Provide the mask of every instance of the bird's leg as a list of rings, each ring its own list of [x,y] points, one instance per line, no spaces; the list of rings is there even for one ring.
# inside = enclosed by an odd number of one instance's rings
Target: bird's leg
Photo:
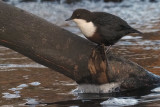
[[[94,48],[97,49],[97,48],[102,49],[105,53],[108,53],[110,49],[112,46],[112,45],[107,46],[107,47],[103,44],[99,44]],[[99,47],[100,47],[101,48],[99,48]]]
[[[113,45],[109,45],[105,51],[105,53],[108,53],[110,49],[112,46]]]
[[[99,48],[100,52],[106,56],[106,55],[109,51],[112,46],[112,45],[107,46],[107,47],[104,44],[98,44],[95,48]],[[99,47],[100,47],[100,48]]]
[[[99,51],[103,54],[101,55],[105,55],[106,58],[105,46],[106,45],[102,44],[100,45],[101,49],[100,47],[101,50]]]
[[[98,49],[103,46],[99,44],[97,45],[96,45],[94,49]]]

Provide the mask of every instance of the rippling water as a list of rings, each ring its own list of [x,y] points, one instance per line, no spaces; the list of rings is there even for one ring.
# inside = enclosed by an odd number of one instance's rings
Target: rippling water
[[[160,103],[160,88],[150,89],[144,89],[136,91],[116,94],[101,94],[103,95],[95,94],[77,94],[75,90],[77,86],[75,82],[64,76],[32,61],[24,56],[16,52],[4,47],[0,47],[0,94],[0,105],[13,106],[23,106],[27,103],[32,105],[36,105],[42,102],[43,104],[47,103],[51,106],[65,105],[72,106],[103,106],[101,107],[110,106],[130,106],[134,105],[139,106],[151,106],[153,105],[158,107]],[[41,17],[47,20],[52,23],[64,28],[83,37],[83,36],[77,28],[73,22],[65,22],[64,20],[69,17],[76,8],[85,8],[92,11],[103,11],[111,13],[119,16],[124,19],[132,26],[144,32],[153,32],[160,31],[160,1],[155,2],[151,3],[147,1],[143,2],[140,0],[125,0],[121,3],[105,3],[101,1],[97,2],[93,2],[85,0],[81,2],[74,4],[70,4],[51,2],[24,2],[20,3],[17,1],[13,0],[8,3],[32,13]],[[160,75],[160,53],[160,33],[150,34],[145,36],[135,35],[129,35],[125,37],[112,48],[112,50],[137,63],[141,65],[148,70],[159,75]]]
[[[160,1],[158,0],[157,1],[152,3],[147,0],[144,2],[141,0],[124,0],[123,2],[119,3],[112,3],[114,2],[105,3],[101,0],[98,1],[100,2],[93,2],[85,0],[82,1],[75,4],[68,4],[52,2],[38,2],[24,3],[26,2],[20,3],[16,2],[13,0],[12,0],[11,4],[13,4],[17,7],[21,8],[32,13],[44,18],[45,19],[53,23],[63,27],[67,27],[68,26],[68,22],[65,22],[65,18],[66,20],[72,14],[73,10],[77,9],[78,8],[84,8],[93,11],[102,11],[111,13],[116,15],[119,16],[124,19],[133,26],[142,30],[146,32],[155,31],[159,30],[159,28],[154,28],[154,26],[153,25],[158,22],[160,14]],[[71,29],[67,28],[70,30],[75,33],[79,32],[79,30],[77,31],[76,29],[72,28]],[[75,24],[72,23],[71,22],[69,27],[75,27]]]

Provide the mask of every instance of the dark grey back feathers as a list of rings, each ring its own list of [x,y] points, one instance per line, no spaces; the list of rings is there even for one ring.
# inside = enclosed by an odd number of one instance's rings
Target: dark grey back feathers
[[[124,36],[130,33],[142,33],[129,26],[128,23],[119,17],[108,13],[102,12],[92,12],[92,22],[96,25],[98,29],[97,30],[104,39],[103,39],[107,46],[108,45],[113,45],[115,43]]]

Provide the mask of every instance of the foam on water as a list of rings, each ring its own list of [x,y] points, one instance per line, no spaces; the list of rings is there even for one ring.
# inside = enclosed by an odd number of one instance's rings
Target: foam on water
[[[16,88],[11,88],[7,90],[9,90],[13,91],[22,90],[24,88],[18,87]]]
[[[156,50],[156,48],[159,49],[160,41],[160,40],[143,40],[139,38],[140,39],[136,39],[136,42],[128,41],[128,40],[121,42],[116,43],[116,44],[121,45],[133,45],[144,46],[148,45],[146,46],[153,46],[154,45],[159,47],[154,47],[154,48],[152,47],[153,50],[155,48]]]
[[[1,69],[6,68],[46,68],[42,65],[38,64],[0,64],[0,67]]]
[[[143,96],[141,96],[141,103],[142,103],[149,102],[147,103],[155,101],[160,101],[160,94],[158,93],[153,93]]]
[[[16,87],[20,88],[24,88],[29,86],[26,84],[22,84]]]
[[[158,92],[159,94],[160,90],[160,87],[158,87],[151,90],[153,92]]]
[[[21,85],[16,86],[18,87],[7,89],[13,92],[11,93],[8,92],[2,93],[4,95],[1,97],[8,99],[18,98],[22,96],[20,94],[21,92],[20,91],[24,88],[28,87],[28,84],[19,84]],[[33,83],[28,83],[33,86],[37,86],[41,84],[42,83],[36,82],[31,82]]]
[[[40,103],[36,100],[36,99],[30,98],[25,100],[28,101],[26,103],[30,105],[36,105]]]
[[[21,96],[17,93],[15,94],[7,93],[1,93],[4,95],[1,97],[8,99],[19,98]]]
[[[115,106],[113,107],[118,106],[116,107],[123,106],[129,106],[138,104],[139,101],[137,99],[131,98],[109,98],[109,99],[101,103],[102,106],[104,107],[113,106],[111,107]]]
[[[88,84],[84,84],[78,85],[77,91],[76,89],[75,92],[82,93],[107,93],[118,92],[120,88],[118,87],[120,87],[120,83],[111,83],[107,84],[99,85]]]
[[[33,86],[37,86],[41,84],[40,82],[31,82],[33,83],[28,83]]]
[[[24,75],[23,78],[25,79],[29,79],[29,75]]]
[[[125,39],[123,40],[128,39],[139,39],[143,37],[139,36],[133,36],[135,37],[131,36],[125,36],[121,39]]]

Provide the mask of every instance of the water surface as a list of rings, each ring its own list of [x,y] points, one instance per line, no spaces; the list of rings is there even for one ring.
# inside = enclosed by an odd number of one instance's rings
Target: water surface
[[[77,107],[82,106],[82,107],[93,106],[134,106],[132,105],[141,106],[160,106],[160,88],[152,89],[143,89],[135,90],[131,92],[107,94],[78,94],[74,91],[78,85],[74,81],[52,70],[45,67],[34,62],[28,58],[14,51],[7,48],[1,46],[0,49],[0,100],[0,104],[2,107],[9,106],[9,107],[16,106],[25,106],[26,103],[33,105],[37,105],[38,103],[44,103],[38,106],[42,106],[47,103],[50,107],[63,106],[73,106]],[[51,2],[27,2],[20,3],[17,1],[12,0],[12,1],[8,3],[32,13],[41,17],[51,22],[72,32],[77,34],[82,37],[84,37],[77,28],[73,22],[65,22],[64,20],[69,17],[74,9],[79,8],[85,8],[94,11],[103,11],[112,13],[121,17],[124,19],[132,26],[143,32],[151,32],[144,36],[136,35],[129,35],[125,37],[114,46],[113,46],[111,50],[120,55],[137,63],[142,66],[146,69],[158,75],[160,75],[160,22],[160,1],[155,2],[151,3],[147,1],[143,2],[139,0],[125,0],[121,3],[105,3],[101,1],[97,2],[90,2],[85,0],[81,2],[74,4],[70,4]]]

